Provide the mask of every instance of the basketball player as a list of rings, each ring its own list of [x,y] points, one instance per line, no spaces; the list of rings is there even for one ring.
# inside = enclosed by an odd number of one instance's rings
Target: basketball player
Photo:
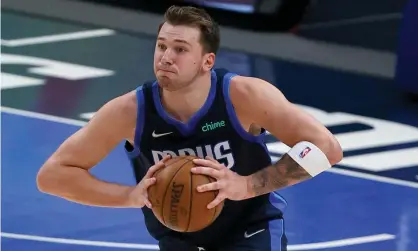
[[[40,169],[37,178],[38,187],[42,191],[75,202],[92,206],[142,208],[147,228],[151,235],[158,240],[161,251],[205,250],[210,251],[285,251],[287,240],[284,232],[283,211],[287,203],[276,191],[311,178],[328,169],[342,159],[342,151],[339,144],[332,134],[320,123],[286,99],[284,95],[273,85],[257,78],[240,76],[223,69],[214,69],[215,57],[221,41],[218,26],[204,10],[190,7],[173,7],[166,10],[164,22],[159,27],[154,60],[155,82],[146,83],[135,90],[115,98],[104,105],[86,125],[65,141]],[[213,176],[217,181],[200,187],[198,191],[219,190],[218,197],[207,206],[213,207],[222,201],[226,202],[223,210],[215,222],[203,230],[193,233],[180,233],[168,229],[158,222],[151,210],[152,205],[147,198],[147,189],[157,181],[152,176],[172,155],[193,154],[202,158],[195,162],[198,166],[193,172]],[[90,174],[89,170],[106,157],[121,142],[125,142],[126,150],[133,164],[138,183],[135,187],[101,181]],[[280,160],[272,164],[263,140],[266,130],[292,148]]]

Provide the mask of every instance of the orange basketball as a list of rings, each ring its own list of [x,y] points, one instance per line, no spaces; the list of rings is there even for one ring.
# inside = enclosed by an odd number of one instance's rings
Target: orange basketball
[[[193,156],[181,156],[172,158],[166,162],[166,166],[155,173],[156,183],[149,188],[148,193],[149,199],[152,205],[152,210],[157,219],[165,226],[173,230],[180,232],[192,232],[200,230],[210,225],[219,215],[223,207],[223,202],[213,209],[208,209],[207,205],[217,197],[217,191],[198,192],[197,187],[203,184],[210,183],[216,181],[212,177],[191,173],[191,168],[195,166],[192,160],[199,157]]]

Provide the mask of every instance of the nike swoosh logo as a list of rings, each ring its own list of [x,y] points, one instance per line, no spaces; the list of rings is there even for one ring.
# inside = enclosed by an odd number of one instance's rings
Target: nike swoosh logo
[[[255,235],[264,231],[266,230],[264,229],[260,229],[262,230],[259,230],[255,232],[249,234],[246,232],[244,233],[244,237],[247,238],[249,238]]]
[[[174,133],[172,132],[165,133],[159,134],[155,133],[155,131],[153,131],[152,136],[155,138],[161,137],[167,135]]]

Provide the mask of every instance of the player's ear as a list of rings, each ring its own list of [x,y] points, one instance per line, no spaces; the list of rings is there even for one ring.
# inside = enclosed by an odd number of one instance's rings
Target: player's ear
[[[208,71],[212,69],[214,67],[215,61],[215,54],[213,53],[207,53],[206,55],[205,53],[204,60],[205,58],[204,62],[204,66],[203,64],[204,69]]]

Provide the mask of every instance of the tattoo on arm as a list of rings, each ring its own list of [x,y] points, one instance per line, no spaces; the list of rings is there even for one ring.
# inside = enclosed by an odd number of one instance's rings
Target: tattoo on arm
[[[279,161],[272,165],[257,172],[250,176],[249,187],[248,187],[250,194],[256,196],[268,193],[276,190],[282,188],[298,183],[312,177],[296,162],[288,155],[286,153]]]

